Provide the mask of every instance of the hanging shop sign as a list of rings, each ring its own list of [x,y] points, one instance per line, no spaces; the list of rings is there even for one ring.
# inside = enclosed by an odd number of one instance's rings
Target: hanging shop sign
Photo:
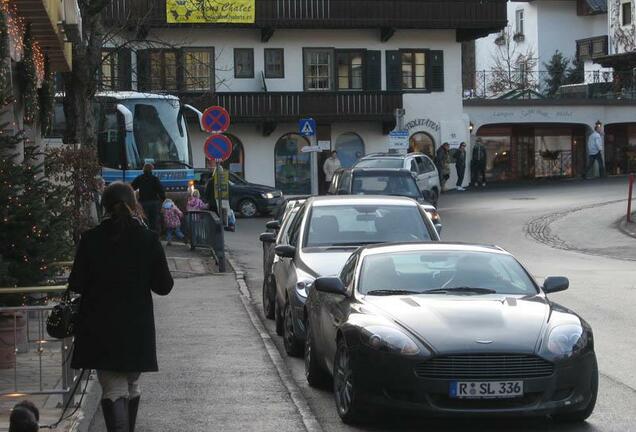
[[[253,24],[255,21],[255,0],[166,0],[166,15],[167,23],[171,24],[212,23],[226,23]]]

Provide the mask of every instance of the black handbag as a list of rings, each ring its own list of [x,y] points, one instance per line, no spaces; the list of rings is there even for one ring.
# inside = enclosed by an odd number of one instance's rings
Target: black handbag
[[[46,328],[49,335],[54,338],[61,339],[67,338],[73,336],[75,333],[75,326],[79,312],[79,298],[71,299],[70,290],[67,289],[62,296],[60,303],[54,306],[46,322]]]

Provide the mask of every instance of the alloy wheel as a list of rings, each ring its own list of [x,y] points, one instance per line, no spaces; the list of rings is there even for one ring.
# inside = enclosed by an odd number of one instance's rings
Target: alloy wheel
[[[284,339],[285,347],[288,353],[293,350],[292,349],[293,344],[294,346],[295,338],[293,324],[293,319],[292,314],[291,307],[287,301],[284,310]]]
[[[334,379],[334,390],[337,407],[341,416],[349,413],[353,399],[354,386],[352,372],[350,362],[350,358],[346,348],[344,345],[340,345],[337,352]]]
[[[242,216],[247,217],[251,217],[255,216],[257,212],[257,208],[255,203],[251,200],[250,199],[246,199],[240,202],[240,212]]]

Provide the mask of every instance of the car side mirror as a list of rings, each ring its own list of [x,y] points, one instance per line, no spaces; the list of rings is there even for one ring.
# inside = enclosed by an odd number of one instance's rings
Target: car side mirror
[[[275,248],[275,254],[280,257],[283,258],[294,258],[296,253],[296,249],[294,246],[288,245],[277,245]]]
[[[276,220],[271,220],[266,223],[266,227],[267,229],[276,230],[276,231],[280,229],[281,223],[280,225],[280,221]]]
[[[344,296],[347,294],[346,289],[342,281],[339,277],[320,277],[315,280],[314,286],[316,290],[320,292],[335,294]]]
[[[550,276],[545,279],[543,286],[543,291],[546,293],[553,293],[563,291],[568,289],[569,285],[569,281],[566,277],[554,276]]]
[[[261,242],[266,243],[274,243],[276,240],[276,234],[271,232],[266,232],[261,234],[260,234],[259,238]]]

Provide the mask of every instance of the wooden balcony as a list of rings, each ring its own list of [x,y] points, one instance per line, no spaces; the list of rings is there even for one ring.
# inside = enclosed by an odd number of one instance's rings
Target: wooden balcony
[[[402,108],[402,94],[398,92],[323,92],[319,93],[303,92],[234,93],[224,93],[206,94],[184,93],[180,95],[183,102],[191,104],[202,110],[213,105],[219,105],[225,107],[230,114],[233,123],[270,123],[295,122],[304,117],[312,117],[321,122],[354,121],[380,121],[388,127],[390,122],[394,122],[395,109]]]
[[[333,29],[358,28],[401,29],[458,29],[458,38],[495,31],[505,27],[507,21],[505,0],[256,0],[255,22],[251,24],[168,24],[166,18],[166,0],[112,0],[107,8],[106,19],[107,25],[118,25],[126,22],[137,25],[141,22],[148,27],[208,26],[219,27],[253,27],[271,31],[281,28],[329,28]]]

